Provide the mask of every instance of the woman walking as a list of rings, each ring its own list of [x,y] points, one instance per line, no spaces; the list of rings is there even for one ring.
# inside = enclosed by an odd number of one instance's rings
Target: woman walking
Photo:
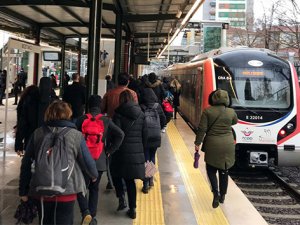
[[[126,90],[120,94],[119,101],[120,105],[115,111],[113,119],[116,125],[122,129],[125,135],[124,139],[118,151],[115,152],[112,156],[111,167],[111,171],[113,178],[113,182],[116,190],[116,194],[119,199],[119,205],[117,210],[121,210],[127,207],[125,199],[122,179],[124,179],[126,185],[129,205],[129,209],[127,215],[134,220],[136,217],[136,192],[135,179],[144,179],[145,175],[145,164],[144,149],[146,145],[147,137],[147,129],[144,118],[144,114],[138,104],[134,102],[134,99],[130,91]]]
[[[219,204],[224,202],[227,191],[228,183],[228,170],[235,164],[235,145],[231,126],[237,123],[237,116],[233,109],[229,108],[230,104],[230,100],[227,91],[218,89],[218,90],[212,92],[209,97],[209,103],[211,106],[204,110],[202,114],[199,126],[194,144],[195,144],[195,151],[199,151],[199,145],[203,142],[201,151],[205,152],[205,158],[207,174],[210,182],[213,194],[212,208],[217,208]],[[218,182],[216,174],[218,172],[219,174],[219,188],[218,186]]]
[[[47,109],[45,115],[45,125],[35,130],[29,141],[21,166],[19,189],[19,194],[22,201],[27,202],[29,196],[37,200],[39,219],[39,224],[56,224],[73,225],[74,205],[77,197],[77,193],[86,192],[86,188],[82,172],[83,170],[93,181],[96,181],[98,173],[95,163],[88,150],[81,132],[77,131],[76,126],[70,121],[72,113],[70,106],[66,103],[62,101],[54,101]],[[54,145],[48,149],[47,141],[53,136]],[[56,164],[56,162],[67,163],[64,167],[60,168],[63,164]]]

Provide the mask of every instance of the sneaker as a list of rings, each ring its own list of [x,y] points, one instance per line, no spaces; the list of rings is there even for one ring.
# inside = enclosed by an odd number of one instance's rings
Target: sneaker
[[[82,221],[81,225],[89,225],[92,220],[92,217],[88,211],[87,213],[85,213],[83,214]]]
[[[166,131],[166,129],[164,128],[160,131],[163,133],[167,132]]]

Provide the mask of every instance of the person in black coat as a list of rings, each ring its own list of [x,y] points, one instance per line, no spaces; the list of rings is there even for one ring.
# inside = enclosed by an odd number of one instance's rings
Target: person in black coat
[[[39,93],[39,89],[36,85],[31,85],[26,88],[22,94],[19,103],[17,107],[17,118],[16,131],[15,146],[15,150],[18,155],[22,155],[23,154],[23,150],[26,149],[29,139],[31,135],[38,126],[38,111]]]
[[[20,99],[17,109],[17,120],[16,131],[15,150],[18,155],[22,155],[24,150],[26,147],[29,139],[34,130],[44,124],[44,120],[45,112],[47,108],[54,100],[58,99],[51,85],[51,81],[49,77],[41,77],[39,87],[32,85],[26,88],[25,89]]]
[[[105,144],[104,148],[100,156],[96,161],[96,164],[98,172],[98,179],[94,182],[88,182],[87,186],[89,190],[89,198],[87,199],[82,193],[78,194],[78,201],[82,215],[82,221],[87,222],[91,222],[91,224],[96,224],[96,217],[98,202],[99,185],[103,172],[107,170],[107,156],[109,157],[111,155],[117,150],[118,150],[124,138],[124,134],[122,130],[117,126],[113,123],[111,119],[103,115],[100,120],[102,120],[104,125],[104,134],[102,140]],[[101,103],[101,97],[98,95],[93,95],[89,97],[88,105],[90,114],[95,117],[101,113],[100,107]],[[76,125],[79,131],[82,131],[82,125],[84,120],[88,118],[85,114],[77,119]],[[89,220],[93,220],[92,222]]]
[[[142,110],[153,107],[155,103],[159,103],[157,97],[154,92],[151,88],[144,88],[141,92],[141,106]],[[157,149],[157,148],[161,146],[161,138],[160,138],[156,140],[151,140],[151,142],[148,141],[145,150],[145,160],[148,161],[152,161],[155,165],[155,157]],[[156,109],[159,115],[160,121],[160,126],[163,130],[166,125],[166,118],[162,108],[160,104],[157,104],[157,108]],[[153,177],[149,178],[145,178],[143,181],[143,190],[142,188],[143,193],[148,193],[149,187],[150,185],[150,187],[154,186],[154,182]]]
[[[52,86],[52,83],[51,78],[47,77],[43,77],[40,79],[39,88],[39,97],[38,116],[38,127],[44,124],[44,118],[45,112],[48,107],[54,100],[58,100],[59,98],[57,97],[55,92]]]
[[[129,208],[127,215],[132,219],[136,218],[136,188],[134,179],[144,179],[145,175],[145,162],[144,149],[147,144],[147,126],[145,122],[145,117],[139,105],[135,103],[130,91],[126,90],[120,94],[119,101],[120,105],[115,111],[115,115],[113,116],[113,120],[117,126],[119,126],[124,132],[125,136],[122,144],[119,150],[112,155],[111,166],[111,170],[113,178],[113,182],[116,190],[116,194],[119,199],[119,205],[117,210],[121,210],[127,207],[125,200],[122,179],[124,179],[126,184],[129,204]]]
[[[62,99],[71,105],[73,113],[72,118],[73,122],[76,122],[77,118],[83,115],[84,113],[84,109],[86,98],[86,87],[79,83],[80,79],[80,78],[79,74],[75,73],[72,76],[73,84],[66,87],[64,91]]]
[[[158,99],[159,104],[161,105],[164,98],[165,98],[166,94],[161,81],[158,78],[155,73],[151,72],[148,77],[148,82],[146,78],[144,81],[146,85],[146,87],[148,87],[152,88]]]

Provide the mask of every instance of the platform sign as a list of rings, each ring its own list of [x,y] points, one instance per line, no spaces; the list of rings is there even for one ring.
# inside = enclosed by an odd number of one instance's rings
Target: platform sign
[[[220,27],[208,26],[204,26],[203,29],[203,34],[204,48],[204,52],[207,52],[211,50],[216,49],[221,47],[221,38],[222,32],[221,34],[222,28]]]

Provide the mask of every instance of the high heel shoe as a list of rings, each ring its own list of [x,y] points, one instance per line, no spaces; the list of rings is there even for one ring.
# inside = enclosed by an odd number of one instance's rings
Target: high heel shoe
[[[131,218],[131,219],[135,219],[136,217],[136,210],[134,209],[129,209],[127,212],[127,216]]]
[[[121,196],[119,199],[119,204],[117,210],[118,211],[125,209],[127,206],[126,199],[125,201],[125,196]]]

